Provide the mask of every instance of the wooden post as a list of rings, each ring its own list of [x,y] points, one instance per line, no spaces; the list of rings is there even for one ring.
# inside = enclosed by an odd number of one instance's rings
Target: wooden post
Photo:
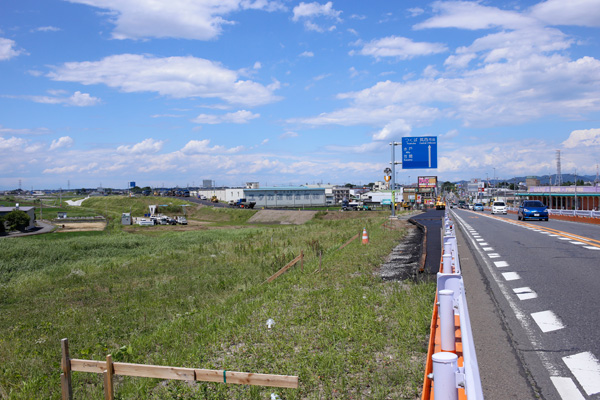
[[[104,377],[104,384],[105,400],[114,400],[114,392],[113,383],[114,367],[111,354],[108,354],[106,360],[106,371],[103,373]]]
[[[322,264],[322,251],[319,251],[319,271],[321,270]]]
[[[303,252],[302,249],[300,254],[301,258],[301,271],[304,272],[304,259]]]
[[[71,379],[71,367],[69,355],[68,338],[61,339],[61,348],[62,352],[61,365],[62,372],[61,377],[61,394],[62,400],[72,400],[73,398]]]

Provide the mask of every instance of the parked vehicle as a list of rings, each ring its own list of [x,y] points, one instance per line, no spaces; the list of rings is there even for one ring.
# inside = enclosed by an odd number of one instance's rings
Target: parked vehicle
[[[548,211],[546,206],[542,202],[538,200],[526,200],[521,203],[518,210],[518,220],[535,219],[548,221],[549,217]]]
[[[484,207],[482,203],[475,203],[473,206],[473,211],[482,211],[482,212],[484,211]]]
[[[494,201],[492,205],[492,209],[491,213],[494,214],[507,214],[507,209],[506,204],[502,201]]]
[[[241,199],[236,200],[238,201],[230,201],[229,204],[231,206],[241,208],[246,208],[251,209],[255,207],[256,202],[251,201],[247,201],[246,197]]]
[[[188,223],[186,217],[182,216],[176,216],[175,219],[177,223],[183,225],[187,225]]]

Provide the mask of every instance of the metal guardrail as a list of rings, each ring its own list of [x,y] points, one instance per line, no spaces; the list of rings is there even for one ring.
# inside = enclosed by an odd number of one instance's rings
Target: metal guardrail
[[[423,393],[423,399],[430,399],[432,394],[435,398],[456,399],[465,397],[469,400],[480,400],[484,399],[481,383],[465,293],[464,283],[461,274],[457,243],[454,226],[447,213],[444,218],[443,253],[441,265],[441,271],[437,275],[437,302],[433,313],[438,315],[440,334],[440,347],[441,351],[428,355],[431,359],[432,371],[426,371],[426,384],[428,379],[433,379],[433,389],[432,393]],[[460,326],[462,350],[457,352],[455,332],[457,320]],[[458,353],[462,356],[462,366],[459,366],[459,357]],[[432,331],[430,335],[436,335],[436,331]]]
[[[592,218],[600,218],[600,211],[588,210],[573,210],[551,209],[547,209],[550,215],[569,216],[574,216]],[[516,212],[519,210],[515,207],[509,207],[508,210]]]

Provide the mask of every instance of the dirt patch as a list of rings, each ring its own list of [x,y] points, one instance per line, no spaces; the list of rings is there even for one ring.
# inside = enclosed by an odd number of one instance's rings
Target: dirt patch
[[[70,222],[66,222],[62,224],[55,224],[58,228],[56,232],[75,232],[80,231],[78,232],[89,231],[100,231],[104,230],[106,226],[106,222],[76,222],[78,223],[73,222],[69,223]]]
[[[273,225],[280,224],[284,225],[289,224],[299,225],[308,222],[316,215],[317,211],[275,210],[260,210],[248,220],[248,223],[255,224],[269,224]]]
[[[379,271],[381,276],[384,280],[396,280],[400,281],[408,279],[415,279],[419,272],[423,234],[421,229],[405,221],[394,221],[393,223],[396,228],[401,224],[407,230],[407,234],[402,240],[392,251],[386,259],[385,263],[381,266]]]

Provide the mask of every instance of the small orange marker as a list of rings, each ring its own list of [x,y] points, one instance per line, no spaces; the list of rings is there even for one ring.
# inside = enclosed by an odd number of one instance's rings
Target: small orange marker
[[[369,242],[368,234],[367,233],[366,228],[364,228],[363,231],[362,240],[362,244],[368,244]]]

